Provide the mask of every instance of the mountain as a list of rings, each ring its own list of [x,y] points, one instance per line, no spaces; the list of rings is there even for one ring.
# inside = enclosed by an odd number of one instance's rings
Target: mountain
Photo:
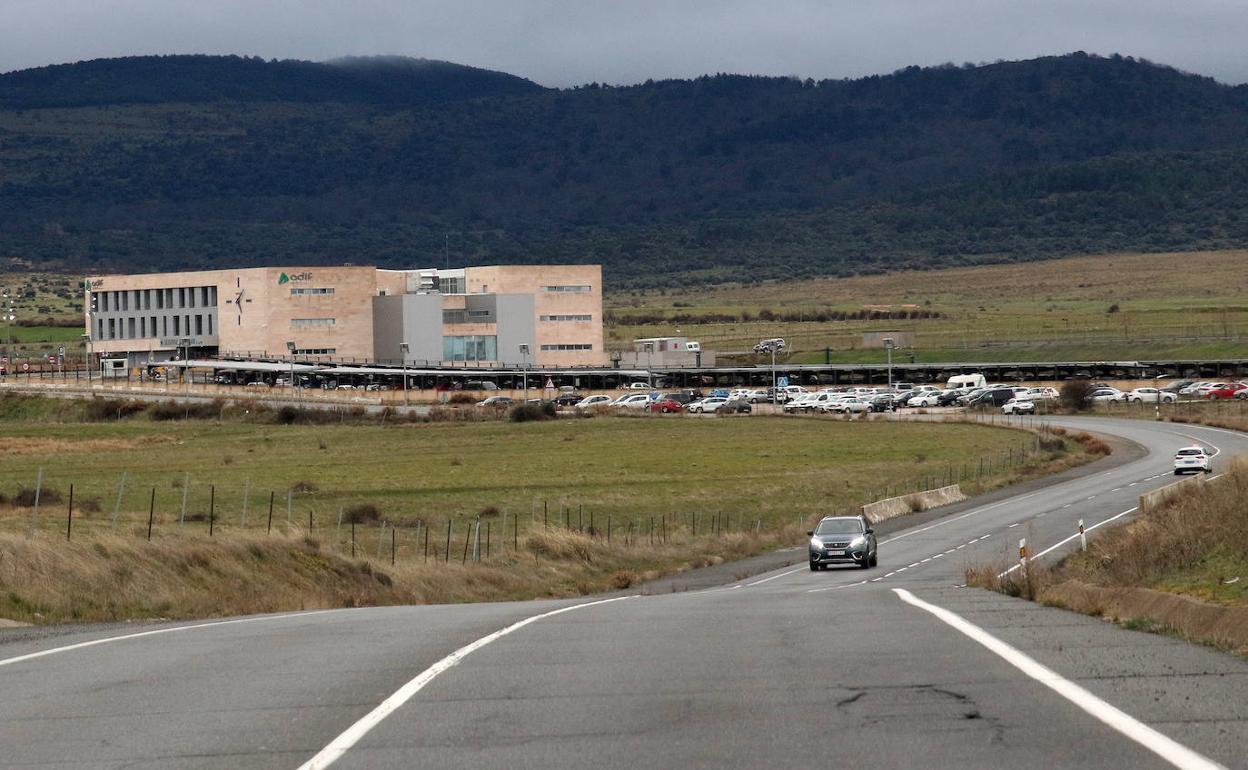
[[[0,109],[70,108],[83,106],[223,102],[283,102],[304,103],[337,102],[405,107],[544,91],[536,83],[508,74],[439,61],[401,57],[351,57],[323,63],[271,60],[252,57],[202,56],[147,56],[94,60],[0,74]]]
[[[396,265],[506,261],[602,261],[614,286],[819,274],[1016,259],[1115,249],[1203,248],[1248,243],[1237,188],[1248,158],[1248,90],[1128,57],[1079,54],[973,67],[906,68],[891,75],[832,81],[721,75],[627,86],[548,90],[513,76],[420,60],[364,59],[319,64],[224,57],[144,57],[68,65],[0,75],[0,253],[50,265],[133,270],[247,264],[350,262]]]

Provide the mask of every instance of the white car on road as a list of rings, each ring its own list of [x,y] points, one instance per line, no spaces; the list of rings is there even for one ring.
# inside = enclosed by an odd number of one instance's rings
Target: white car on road
[[[1211,453],[1204,446],[1194,445],[1179,449],[1176,453],[1174,460],[1174,475],[1181,475],[1188,472],[1203,472],[1207,474],[1212,472],[1212,466]]]
[[[1005,403],[1001,408],[1002,414],[1035,414],[1036,410],[1036,404],[1025,396],[1017,396]]]

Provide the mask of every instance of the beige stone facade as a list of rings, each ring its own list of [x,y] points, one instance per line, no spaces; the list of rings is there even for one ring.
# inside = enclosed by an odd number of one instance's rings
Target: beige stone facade
[[[89,278],[86,326],[96,355],[127,358],[130,366],[183,356],[222,355],[263,358],[285,356],[291,342],[299,356],[338,360],[370,361],[400,357],[398,342],[420,343],[427,363],[458,360],[466,339],[475,364],[520,363],[522,347],[528,347],[527,363],[540,366],[601,366],[607,361],[603,345],[601,266],[503,266],[440,270],[380,270],[373,267],[314,267],[257,268],[137,275],[108,275]],[[437,304],[416,325],[402,315],[383,314],[379,299],[424,294],[422,302]],[[489,349],[496,358],[483,360],[479,352]]]

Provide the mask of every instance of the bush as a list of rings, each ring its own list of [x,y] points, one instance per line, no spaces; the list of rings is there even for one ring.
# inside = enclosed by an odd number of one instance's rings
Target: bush
[[[21,507],[33,507],[35,502],[36,492],[34,488],[21,487],[12,499],[13,505]],[[41,505],[60,503],[63,498],[60,492],[52,488],[44,487],[39,494],[39,501]]]
[[[119,399],[93,399],[87,402],[85,413],[85,418],[89,421],[111,421],[125,418],[145,410],[145,405],[136,401],[127,401]]]
[[[512,422],[545,421],[555,417],[555,410],[553,404],[550,404],[548,409],[546,404],[521,404],[511,408],[508,414],[509,418]]]
[[[299,410],[294,407],[289,405],[284,405],[275,414],[275,422],[284,425],[290,425],[296,422],[300,415]]]
[[[381,515],[377,506],[371,503],[361,503],[345,508],[343,521],[349,523],[378,523],[381,519]]]
[[[1071,380],[1064,383],[1060,390],[1060,403],[1065,407],[1077,411],[1084,411],[1090,408],[1092,404],[1091,395],[1094,389],[1088,380]]]
[[[447,403],[452,404],[475,404],[478,399],[471,394],[465,393],[455,393],[450,396]]]

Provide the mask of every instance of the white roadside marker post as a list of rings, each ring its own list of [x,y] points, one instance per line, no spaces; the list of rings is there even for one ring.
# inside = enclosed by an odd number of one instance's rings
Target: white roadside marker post
[[[1026,578],[1027,562],[1027,558],[1026,539],[1024,538],[1019,540],[1019,553],[1020,569],[1025,579]]]
[[[1087,551],[1087,543],[1084,522],[1081,518],[1078,522],[1078,532],[1079,532],[1081,551]]]

